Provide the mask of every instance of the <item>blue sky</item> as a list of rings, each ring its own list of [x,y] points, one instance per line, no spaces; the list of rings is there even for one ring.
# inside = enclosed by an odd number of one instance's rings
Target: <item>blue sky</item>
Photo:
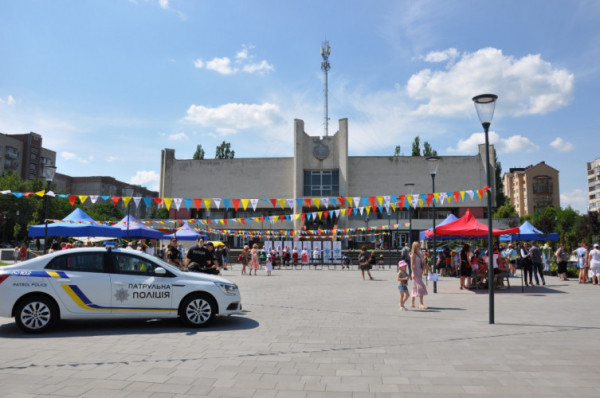
[[[504,171],[543,161],[560,171],[561,204],[585,212],[587,207],[586,162],[598,158],[600,67],[600,2],[551,0],[508,1],[285,1],[99,0],[63,1],[22,0],[0,2],[0,131],[8,135],[35,131],[43,136],[44,146],[56,151],[58,171],[72,176],[106,175],[157,190],[161,148],[175,148],[177,159],[191,158],[198,143],[204,147],[207,158],[213,158],[216,146],[224,140],[230,142],[238,157],[293,156],[293,119],[304,119],[307,134],[323,135],[323,79],[320,50],[323,39],[331,44],[329,88],[330,133],[337,131],[338,119],[349,118],[350,155],[392,155],[397,144],[408,155],[415,135],[428,142],[442,155],[474,154],[484,135],[470,98],[489,91],[500,96],[490,131]]]

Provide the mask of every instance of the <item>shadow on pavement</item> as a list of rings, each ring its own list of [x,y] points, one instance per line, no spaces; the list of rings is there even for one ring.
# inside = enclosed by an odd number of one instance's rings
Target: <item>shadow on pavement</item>
[[[227,317],[216,317],[210,326],[201,328],[192,328],[185,326],[177,319],[101,320],[62,320],[52,329],[45,333],[39,334],[26,334],[19,329],[14,322],[0,326],[0,337],[18,339],[42,337],[43,338],[52,338],[119,335],[152,334],[174,333],[191,335],[214,331],[228,331],[253,329],[259,326],[258,322],[252,319],[241,316],[231,316]]]
[[[494,289],[494,294],[521,294],[529,296],[544,296],[548,294],[566,294],[566,292],[562,291],[546,286],[541,285],[532,287],[523,287],[524,291],[522,289],[521,285],[511,285],[511,287],[507,289]],[[484,289],[472,289],[473,292],[477,294],[490,294],[487,288]]]

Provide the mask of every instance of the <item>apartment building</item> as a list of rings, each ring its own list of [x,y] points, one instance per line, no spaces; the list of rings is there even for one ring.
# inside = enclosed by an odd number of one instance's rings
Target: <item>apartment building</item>
[[[542,162],[535,165],[530,165],[524,168],[510,168],[508,172],[503,175],[504,192],[505,196],[509,199],[509,203],[514,206],[519,216],[533,214],[539,210],[549,206],[560,207],[560,197],[558,171]]]

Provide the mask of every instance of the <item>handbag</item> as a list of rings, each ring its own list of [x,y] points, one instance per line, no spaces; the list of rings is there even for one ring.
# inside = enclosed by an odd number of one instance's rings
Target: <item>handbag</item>
[[[429,281],[438,282],[439,280],[439,274],[437,273],[429,273],[427,278]]]

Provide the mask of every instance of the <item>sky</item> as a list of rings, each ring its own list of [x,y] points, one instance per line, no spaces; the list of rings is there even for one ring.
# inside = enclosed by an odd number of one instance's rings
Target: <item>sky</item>
[[[414,138],[429,142],[439,155],[474,155],[485,137],[471,98],[485,92],[499,95],[489,135],[504,170],[545,162],[560,171],[561,206],[587,212],[586,163],[599,157],[600,107],[600,1],[529,0],[477,1],[466,0],[374,1],[288,0],[284,1],[174,0],[5,0],[0,5],[0,131],[5,134],[39,133],[43,138],[43,146],[57,152],[57,172],[73,176],[109,176],[158,191],[161,149],[173,147],[177,159],[191,159],[198,144],[211,159],[221,141],[230,142],[236,158],[293,156],[293,120],[302,119],[309,136],[324,135],[324,80],[320,48],[325,39],[331,46],[329,79],[329,133],[337,131],[339,119],[348,118],[350,156],[392,156],[398,144],[403,155],[410,155]]]

